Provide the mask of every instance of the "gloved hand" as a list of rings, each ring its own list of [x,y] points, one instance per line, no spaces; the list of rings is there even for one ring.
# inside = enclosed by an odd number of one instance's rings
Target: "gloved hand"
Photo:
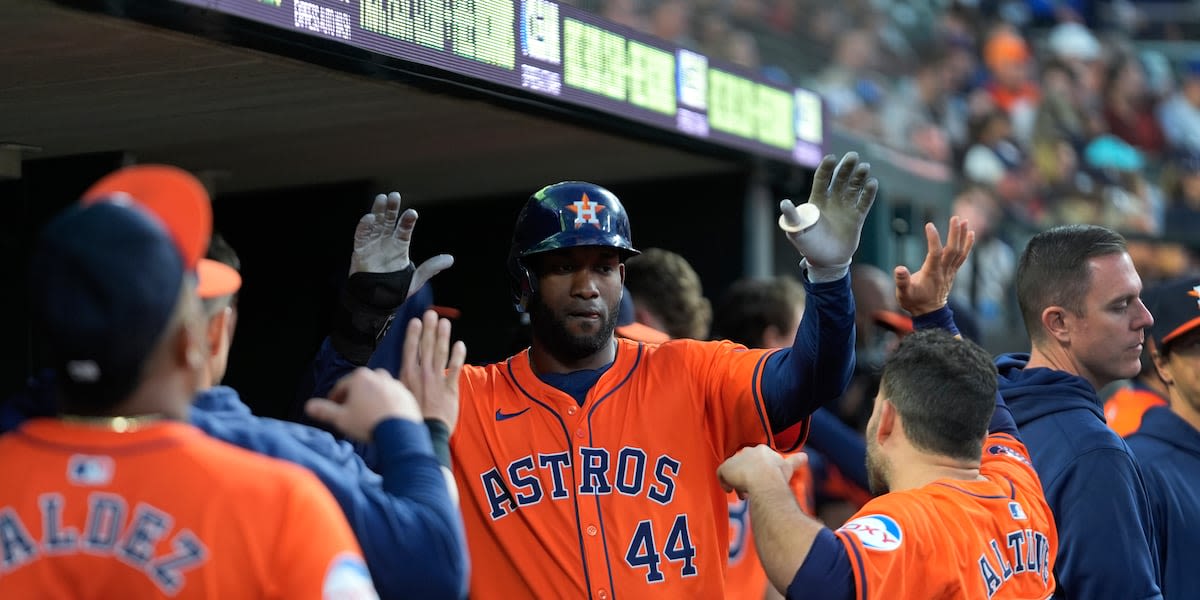
[[[354,238],[354,245],[349,274],[361,273],[390,273],[407,269],[411,263],[409,251],[413,229],[418,218],[417,210],[410,208],[401,213],[401,195],[396,191],[386,195],[380,194],[375,197],[371,213],[364,215],[357,225]],[[406,297],[410,297],[434,276],[453,265],[453,256],[440,253],[417,266],[411,280]]]
[[[375,197],[371,212],[363,216],[356,227],[349,276],[341,292],[339,306],[334,318],[334,328],[330,335],[332,345],[345,359],[356,365],[365,365],[390,326],[397,308],[420,289],[431,278],[453,264],[453,256],[442,254],[429,259],[414,269],[409,254],[411,238],[418,216],[416,211],[410,208],[401,213],[401,195],[393,192],[386,195],[380,194]]]
[[[815,271],[844,274],[859,244],[863,224],[876,196],[879,181],[869,177],[870,163],[860,163],[856,152],[847,152],[837,164],[833,155],[824,157],[816,170],[808,203],[817,209],[799,209],[789,200],[785,199],[780,204],[781,214],[780,225],[785,231],[789,240],[803,256],[811,273]],[[809,227],[814,211],[819,218]]]

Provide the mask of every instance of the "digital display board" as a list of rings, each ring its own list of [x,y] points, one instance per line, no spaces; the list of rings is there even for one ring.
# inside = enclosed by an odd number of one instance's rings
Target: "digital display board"
[[[340,42],[372,52],[574,104],[644,124],[789,163],[815,167],[823,154],[824,128],[821,98],[813,91],[782,86],[739,67],[711,60],[706,56],[609,22],[580,9],[548,0],[174,0],[183,3]]]

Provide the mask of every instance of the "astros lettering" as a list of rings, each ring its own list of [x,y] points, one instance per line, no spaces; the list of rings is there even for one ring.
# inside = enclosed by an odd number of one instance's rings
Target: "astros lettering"
[[[578,447],[578,463],[579,467],[577,495],[607,495],[615,492],[628,496],[644,496],[664,506],[674,500],[675,480],[681,466],[679,461],[665,454],[659,456],[654,462],[648,484],[647,479],[648,456],[644,449],[626,446],[621,449],[614,462],[607,448]],[[564,472],[572,467],[569,454],[565,451],[560,453],[529,455],[511,462],[506,469],[493,468],[480,475],[483,490],[490,506],[490,517],[494,520],[502,518],[520,508],[539,503],[545,498],[547,489],[551,500],[561,500],[571,497]]]
[[[994,538],[989,542],[990,550],[980,554],[978,561],[983,582],[989,599],[1014,575],[1028,572],[1040,575],[1044,583],[1048,582],[1050,574],[1049,563],[1050,546],[1047,538],[1042,532],[1029,529],[1013,531],[1007,534],[1003,544]],[[1002,544],[1007,546],[1007,552],[1001,549]]]
[[[185,572],[204,564],[209,558],[205,544],[187,529],[175,532],[170,541],[171,552],[163,554],[155,552],[159,542],[170,535],[174,521],[171,515],[149,504],[139,503],[130,510],[128,502],[118,494],[96,492],[89,495],[86,521],[81,524],[63,523],[65,503],[62,494],[46,493],[39,496],[41,538],[35,538],[28,524],[24,523],[12,507],[0,507],[0,578],[41,558],[81,553],[112,557],[141,572],[168,595],[175,595],[185,583]]]

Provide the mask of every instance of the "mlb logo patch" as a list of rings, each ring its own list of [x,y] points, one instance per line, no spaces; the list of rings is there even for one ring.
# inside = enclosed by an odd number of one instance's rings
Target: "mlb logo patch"
[[[1008,503],[1009,513],[1014,520],[1026,520],[1027,517],[1019,503],[1014,501]]]
[[[886,515],[876,514],[857,518],[843,525],[839,530],[855,535],[867,549],[883,551],[893,551],[901,545],[903,536],[900,526],[894,519]]]
[[[115,468],[114,460],[108,456],[87,455],[77,454],[71,456],[68,461],[67,478],[70,483],[83,486],[100,486],[107,485],[112,479]]]

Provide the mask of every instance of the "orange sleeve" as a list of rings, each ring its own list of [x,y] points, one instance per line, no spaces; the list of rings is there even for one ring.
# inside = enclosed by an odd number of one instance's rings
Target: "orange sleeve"
[[[378,598],[358,543],[337,502],[315,476],[299,469],[289,493],[284,500],[284,526],[276,545],[274,573],[278,574],[279,598],[331,600],[337,598],[371,599]]]
[[[695,342],[671,345],[681,348],[688,365],[688,372],[698,374],[699,396],[703,399],[707,425],[713,435],[714,447],[725,458],[745,446],[759,444],[775,444],[761,390],[761,375],[767,357],[776,350],[749,349],[727,341],[715,342]]]
[[[887,496],[875,499],[834,532],[844,546],[850,561],[855,581],[856,599],[867,600],[903,597],[921,597],[922,579],[929,570],[921,563],[926,563],[932,558],[924,541],[928,532],[914,530],[909,513],[899,503],[887,501]]]

